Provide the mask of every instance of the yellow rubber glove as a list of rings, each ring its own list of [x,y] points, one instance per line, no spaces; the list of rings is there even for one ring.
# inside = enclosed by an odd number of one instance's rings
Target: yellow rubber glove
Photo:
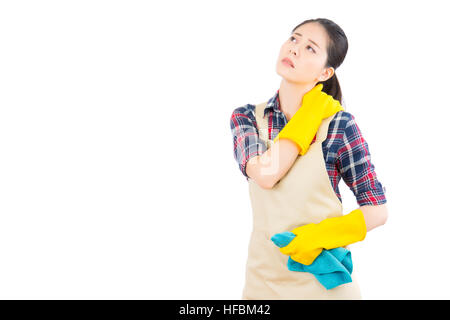
[[[323,84],[318,84],[304,95],[301,106],[294,115],[282,129],[274,140],[274,142],[283,138],[291,140],[297,145],[300,155],[304,155],[307,151],[323,119],[327,118],[332,115],[341,110],[344,110],[339,101],[334,99],[332,96],[322,92]]]
[[[322,251],[323,249],[327,250],[344,246],[353,243],[364,240],[367,232],[365,221],[363,213],[359,208],[350,213],[342,216],[325,219],[318,224],[312,223],[298,227],[291,231],[296,236],[287,246],[280,248],[281,253],[290,255],[292,259],[305,265],[310,265]]]

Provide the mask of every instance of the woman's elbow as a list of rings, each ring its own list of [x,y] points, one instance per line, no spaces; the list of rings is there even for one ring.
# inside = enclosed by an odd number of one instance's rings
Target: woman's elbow
[[[384,205],[384,210],[385,208],[382,222],[383,225],[387,222],[389,214],[388,213],[387,207],[388,206]]]
[[[257,156],[249,160],[246,166],[246,172],[248,177],[249,177],[257,183],[261,188],[266,189],[272,189],[275,184],[275,180],[273,175],[270,175],[265,172],[262,172],[261,166],[258,162],[258,156]]]
[[[262,188],[267,190],[272,189],[275,184],[274,181],[273,177],[266,175],[253,175],[252,179]]]
[[[272,189],[274,186],[275,185],[274,180],[272,177],[268,176],[264,176],[260,178],[260,182],[259,184],[262,188],[267,189]]]
[[[386,204],[383,204],[378,206],[378,209],[379,207],[377,214],[379,218],[379,225],[383,225],[387,222],[388,218],[388,212]]]
[[[367,205],[360,207],[361,211],[363,212],[366,224],[367,230],[368,231],[385,224],[387,222],[388,216],[386,205],[382,204],[384,205]]]

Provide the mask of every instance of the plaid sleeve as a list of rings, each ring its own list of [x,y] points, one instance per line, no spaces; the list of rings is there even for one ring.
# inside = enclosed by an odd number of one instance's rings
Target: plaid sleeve
[[[360,206],[367,205],[379,205],[387,202],[385,195],[386,190],[378,180],[375,171],[375,167],[371,160],[368,144],[363,137],[353,115],[347,112],[348,120],[345,126],[342,138],[342,144],[339,149],[337,155],[337,167],[343,179],[355,195],[357,201]]]
[[[234,157],[238,164],[240,170],[248,181],[249,178],[246,173],[246,165],[249,159],[255,156],[263,154],[267,149],[265,144],[259,137],[257,130],[257,126],[254,111],[255,105],[247,104],[248,105],[236,108],[231,115],[230,124],[233,141]]]

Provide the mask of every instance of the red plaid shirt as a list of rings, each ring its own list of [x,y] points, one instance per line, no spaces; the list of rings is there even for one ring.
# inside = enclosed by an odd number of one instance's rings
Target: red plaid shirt
[[[341,177],[354,194],[359,205],[377,205],[386,203],[385,189],[377,178],[371,158],[367,142],[363,138],[353,115],[344,111],[338,111],[330,122],[327,137],[322,144],[324,159],[331,184],[338,198],[342,202],[338,185]],[[231,116],[230,125],[233,138],[233,144],[234,156],[244,176],[249,179],[245,171],[248,160],[255,156],[260,155],[266,151],[266,147],[263,141],[258,137],[255,115],[255,105],[248,104],[234,110]],[[268,101],[264,114],[268,114],[269,139],[273,140],[286,124],[287,120],[280,108],[278,92]]]

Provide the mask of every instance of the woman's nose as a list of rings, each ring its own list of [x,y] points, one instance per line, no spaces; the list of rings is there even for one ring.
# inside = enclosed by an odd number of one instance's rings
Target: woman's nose
[[[289,51],[291,52],[289,53],[295,53],[293,54],[298,55],[299,46],[297,45],[292,45],[294,46],[291,46]]]

